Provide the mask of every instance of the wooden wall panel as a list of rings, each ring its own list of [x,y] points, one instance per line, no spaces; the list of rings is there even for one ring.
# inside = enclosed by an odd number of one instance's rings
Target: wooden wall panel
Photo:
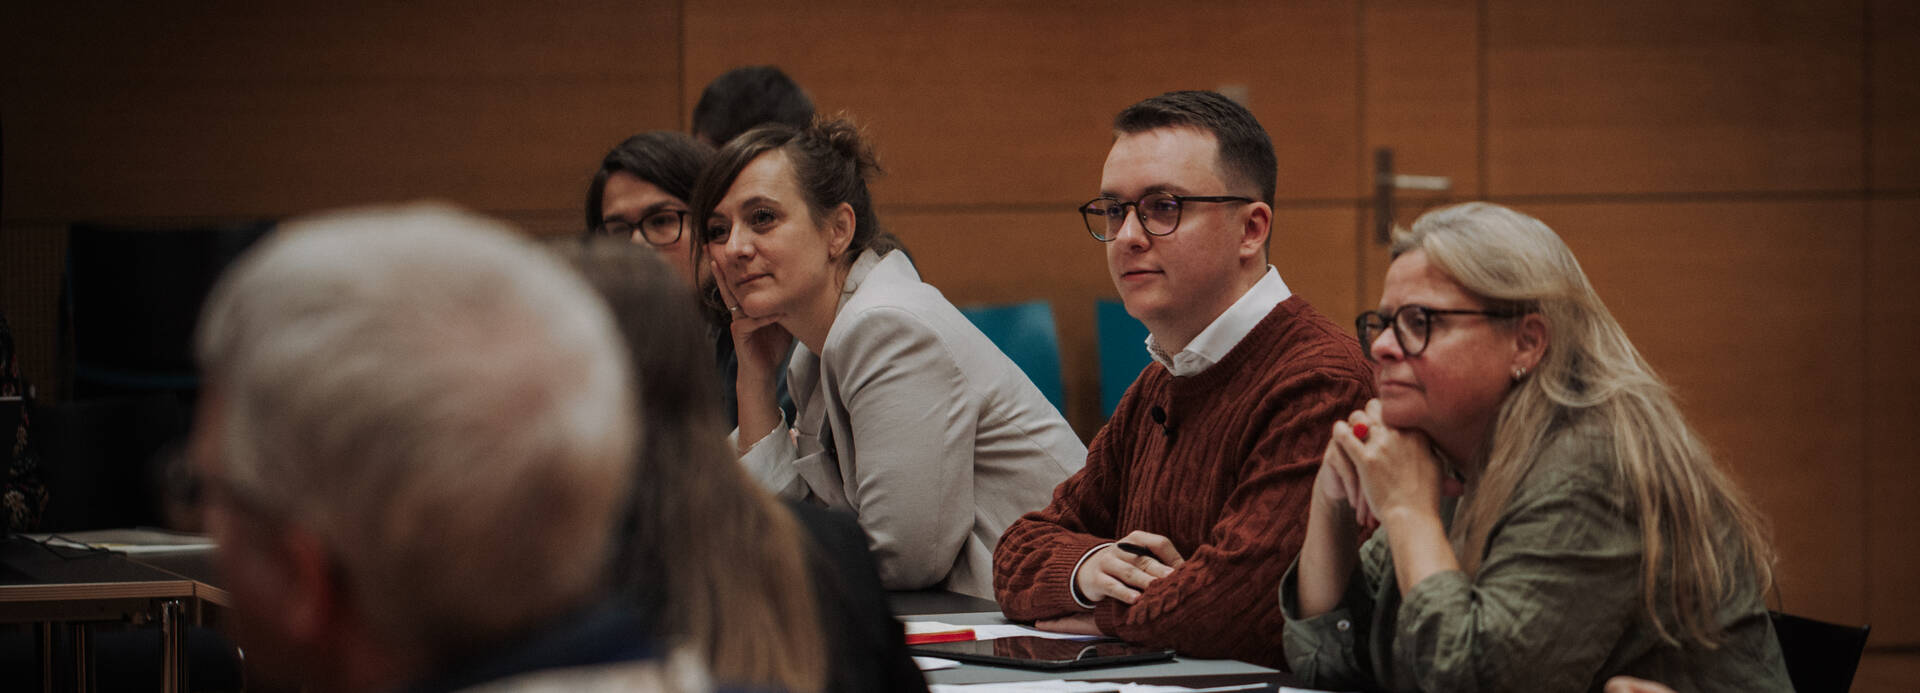
[[[1117,296],[1106,267],[1104,246],[1087,236],[1077,214],[1071,211],[1037,212],[921,212],[881,208],[881,222],[904,240],[923,276],[957,305],[1014,302],[1041,299],[1052,302],[1061,343],[1068,418],[1082,438],[1089,439],[1105,421],[1100,413],[1097,350],[1093,319],[1095,300]],[[1354,212],[1348,208],[1278,209],[1271,260],[1294,292],[1312,302],[1338,324],[1351,319],[1353,302]]]
[[[1910,693],[1920,689],[1920,657],[1909,651],[1876,652],[1871,649],[1861,658],[1851,690],[1856,693]],[[1871,648],[1879,648],[1878,626],[1870,638]]]
[[[1768,3],[1723,0],[1678,3],[1663,1],[1541,3],[1528,0],[1488,0],[1488,189],[1492,195],[1857,190],[1862,183],[1861,146],[1863,114],[1862,6],[1860,1],[1799,0]]]
[[[558,7],[443,2],[228,6],[215,11],[142,3],[10,4],[5,25],[6,212],[10,219],[241,217],[288,214],[320,207],[429,196],[498,211],[575,207],[594,164],[607,147],[635,130],[679,126],[678,9],[670,4],[604,3]]]
[[[1840,622],[1864,621],[1864,448],[1861,437],[1866,372],[1860,361],[1866,350],[1861,262],[1864,251],[1862,202],[1756,202],[1744,203],[1530,205],[1522,208],[1555,228],[1574,251],[1604,301],[1645,356],[1678,393],[1685,416],[1773,521],[1780,562],[1781,589],[1788,611]]]
[[[733,66],[778,64],[807,88],[823,111],[847,110],[870,128],[890,175],[877,194],[897,205],[1033,205],[1083,202],[1095,193],[1114,114],[1130,103],[1172,89],[1245,85],[1251,108],[1277,140],[1280,197],[1313,199],[1349,195],[1359,163],[1355,151],[1355,63],[1357,11],[1356,2],[1225,2],[1179,5],[1145,2],[951,2],[899,4],[874,0],[840,0],[795,5],[767,0],[739,0],[690,5],[686,20],[686,100],[692,104],[707,81]]]
[[[1350,207],[1277,210],[1270,260],[1294,293],[1303,297],[1338,325],[1350,325],[1359,308],[1359,298],[1356,292],[1358,267],[1355,261],[1360,240],[1355,230],[1358,222],[1358,211]]]
[[[1903,189],[1910,192],[1920,189],[1920,4],[1904,0],[1872,0],[1869,9],[1870,24],[1866,31],[1871,41],[1869,100],[1872,127],[1868,141],[1872,187],[1882,190]]]
[[[1386,146],[1395,151],[1396,169],[1404,173],[1450,176],[1454,198],[1480,197],[1479,162],[1479,3],[1475,0],[1375,0],[1365,3],[1362,58],[1364,159],[1355,194],[1363,198],[1373,195],[1372,152]]]
[[[1396,191],[1393,225],[1407,226],[1425,210],[1452,201],[1484,198],[1484,181],[1481,177],[1481,0],[1378,0],[1365,3],[1363,45],[1363,172],[1358,181],[1358,197],[1370,201],[1375,191],[1373,152],[1381,147],[1393,148],[1398,173],[1449,177],[1453,184],[1448,192]],[[1355,311],[1376,307],[1388,263],[1388,242],[1379,240],[1374,229],[1374,209],[1367,203],[1361,213]]]
[[[1865,528],[1868,539],[1868,612],[1874,628],[1872,639],[1876,646],[1920,646],[1920,600],[1914,597],[1920,585],[1920,475],[1915,472],[1920,453],[1920,363],[1913,359],[1920,350],[1920,295],[1913,289],[1920,269],[1920,200],[1871,202],[1866,309],[1869,350],[1861,366],[1870,373],[1865,428],[1869,511]]]

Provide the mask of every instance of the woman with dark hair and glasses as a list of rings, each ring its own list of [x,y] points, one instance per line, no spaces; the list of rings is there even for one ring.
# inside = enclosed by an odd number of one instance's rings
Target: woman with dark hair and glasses
[[[869,536],[884,585],[890,589],[941,588],[991,599],[991,552],[1005,528],[1024,513],[1044,507],[1054,486],[1083,465],[1086,450],[1062,417],[1026,375],[933,287],[923,282],[903,253],[887,252],[866,185],[877,164],[853,125],[836,119],[798,130],[781,124],[758,127],[727,143],[696,185],[692,207],[701,237],[695,259],[712,267],[728,311],[739,358],[737,439],[743,461],[760,482],[778,494],[852,512]],[[797,408],[791,431],[774,405],[775,386],[784,376]],[[783,374],[779,358],[796,340],[799,345]]]
[[[589,185],[585,205],[585,220],[589,235],[615,237],[650,246],[689,282],[696,280],[688,234],[684,233],[693,183],[713,155],[712,147],[684,134],[667,131],[650,131],[627,138],[607,153]]]
[[[1713,460],[1655,374],[1602,303],[1564,242],[1541,221],[1498,205],[1471,202],[1426,213],[1395,240],[1379,309],[1357,319],[1361,341],[1377,361],[1378,398],[1334,427],[1311,500],[1306,544],[1281,584],[1285,652],[1294,671],[1313,687],[1445,691],[1460,690],[1597,691],[1615,675],[1657,680],[1680,690],[1771,691],[1791,688],[1764,601],[1772,579],[1773,558],[1762,517]],[[1448,522],[1442,498],[1460,496]],[[1363,545],[1358,538],[1367,527],[1379,528]]]

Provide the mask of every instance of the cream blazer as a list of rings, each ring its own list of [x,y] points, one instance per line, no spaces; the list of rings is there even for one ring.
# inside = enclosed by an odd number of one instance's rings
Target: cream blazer
[[[786,374],[796,409],[793,433],[778,429],[753,445],[741,459],[754,477],[775,494],[852,512],[868,535],[884,587],[891,590],[939,588],[992,600],[992,552],[1002,532],[1024,513],[1045,507],[1055,486],[1084,465],[1086,449],[1057,410],[1015,364],[933,287],[923,282],[903,252],[879,257],[869,250],[854,262],[821,355],[797,345]]]

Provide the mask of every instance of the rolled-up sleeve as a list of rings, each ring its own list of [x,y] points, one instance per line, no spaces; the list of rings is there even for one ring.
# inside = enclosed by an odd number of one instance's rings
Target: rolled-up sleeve
[[[1339,607],[1314,617],[1301,619],[1298,603],[1297,577],[1299,565],[1297,558],[1283,576],[1280,583],[1279,596],[1285,624],[1283,643],[1287,661],[1293,672],[1303,680],[1318,688],[1352,689],[1374,687],[1368,653],[1375,606],[1373,574],[1380,570],[1391,572],[1391,564],[1386,562],[1382,533],[1362,548],[1363,560],[1350,577]]]

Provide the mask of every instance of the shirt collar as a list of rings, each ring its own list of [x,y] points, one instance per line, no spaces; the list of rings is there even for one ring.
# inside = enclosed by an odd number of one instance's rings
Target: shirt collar
[[[1291,297],[1291,292],[1273,266],[1269,265],[1264,275],[1233,304],[1192,340],[1183,351],[1169,355],[1159,347],[1150,333],[1146,340],[1146,347],[1152,359],[1167,368],[1172,375],[1179,377],[1197,375],[1221,360],[1279,304]]]

